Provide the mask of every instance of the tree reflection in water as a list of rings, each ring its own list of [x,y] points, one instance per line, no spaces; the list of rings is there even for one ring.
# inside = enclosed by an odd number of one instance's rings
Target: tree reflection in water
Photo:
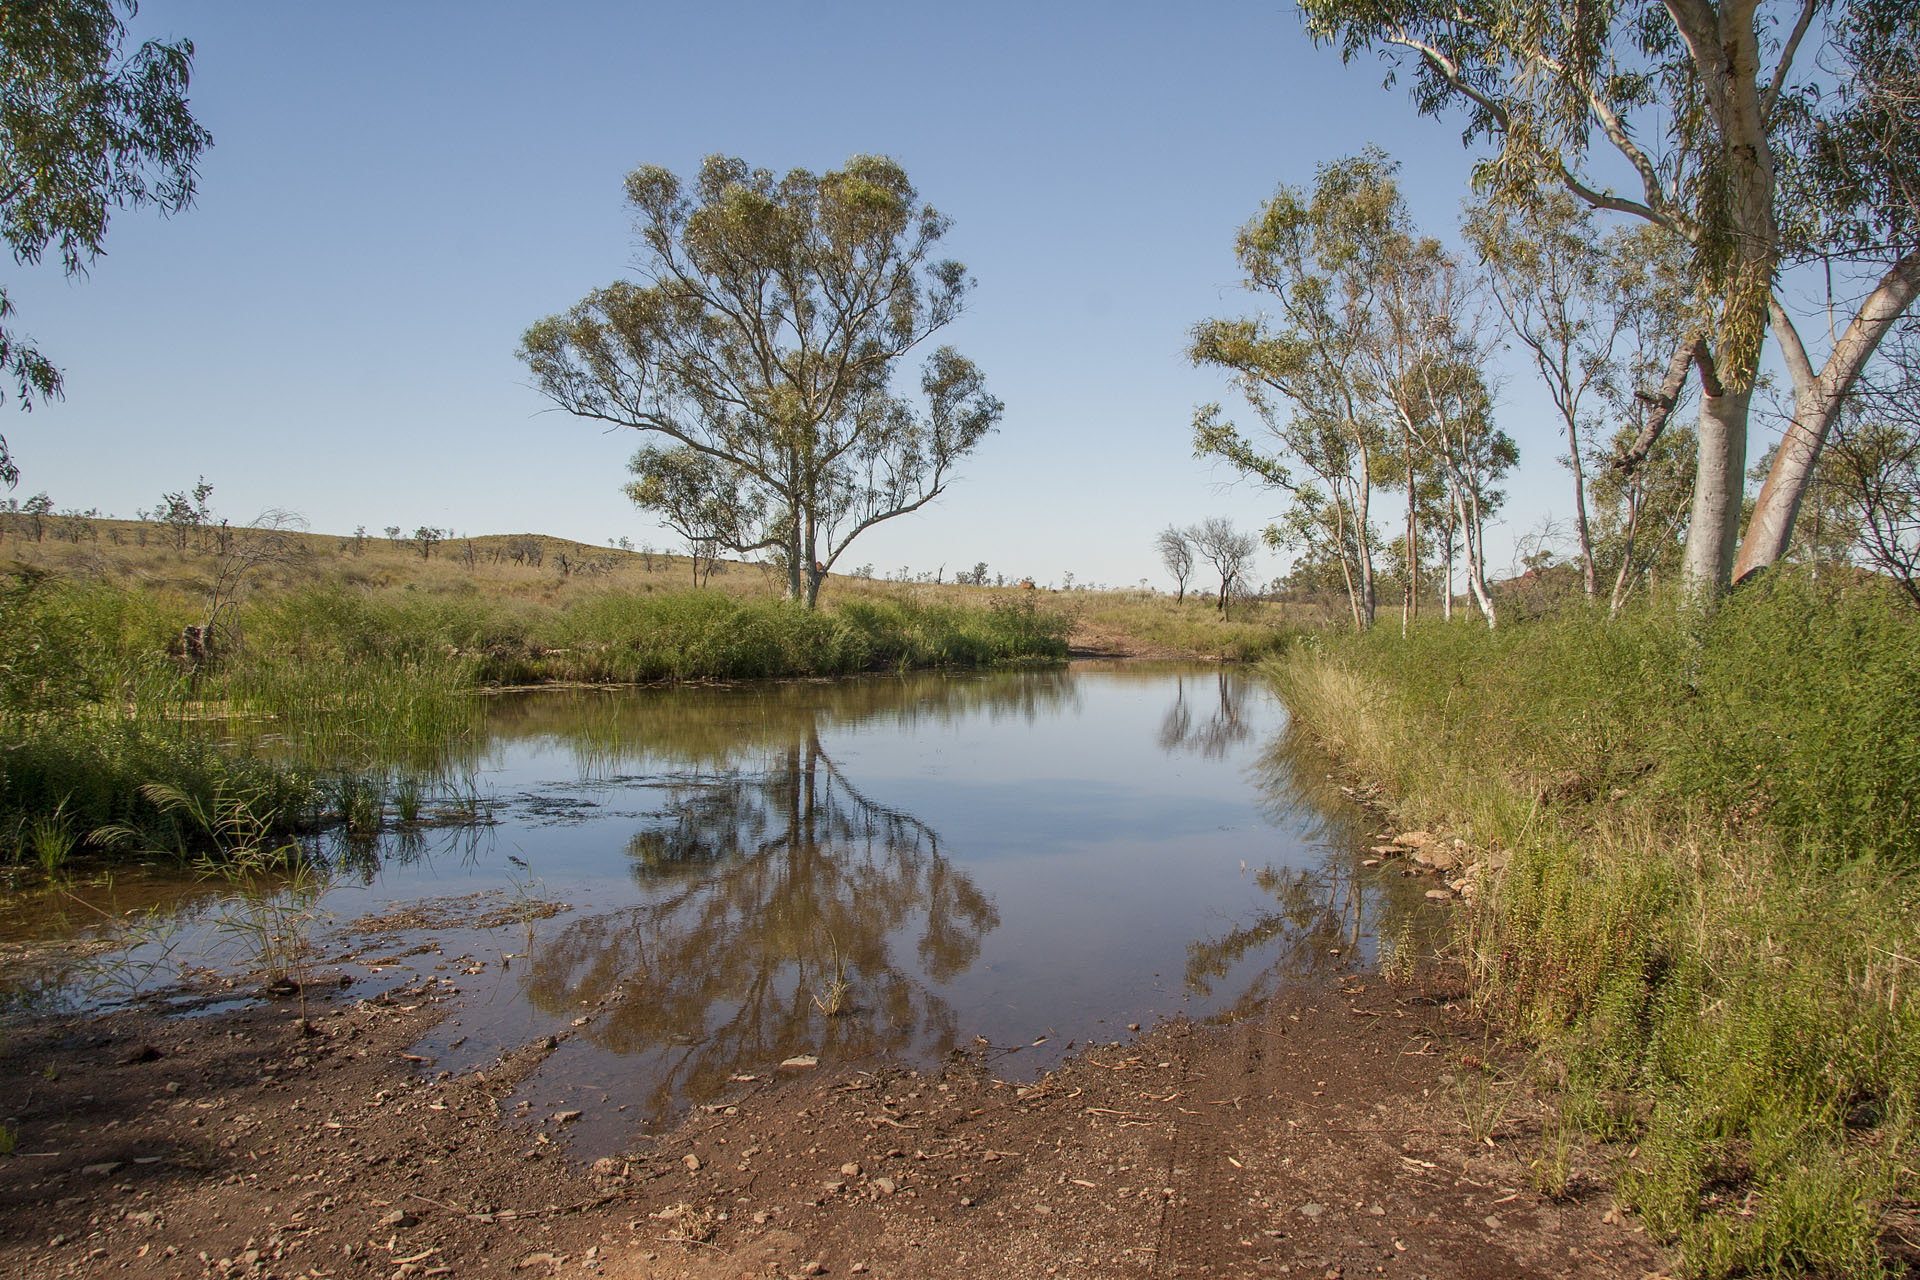
[[[839,708],[815,686],[812,699],[784,697],[738,726],[731,745],[703,736],[681,755],[707,767],[647,780],[662,801],[626,844],[634,876],[647,896],[642,905],[577,919],[536,947],[525,993],[537,1007],[556,1014],[608,1000],[610,1008],[582,1030],[599,1048],[649,1058],[643,1113],[651,1119],[668,1115],[677,1104],[715,1097],[735,1072],[760,1070],[800,1052],[841,1059],[883,1053],[941,1056],[960,1036],[953,1008],[931,989],[970,967],[999,918],[991,902],[941,854],[939,834],[915,817],[867,796],[843,773],[822,746],[819,725]],[[642,725],[605,725],[591,752],[601,771],[622,762]],[[835,974],[837,957],[852,985],[847,1008],[830,1018],[814,1002]],[[1034,709],[1035,681],[1007,683],[996,710]],[[980,706],[980,689],[950,684],[963,704],[948,713]],[[644,734],[655,757],[669,741],[657,722]],[[910,939],[917,955],[913,973],[894,953]],[[608,753],[605,743],[618,734],[626,749]],[[711,716],[693,722],[710,735]],[[921,715],[943,708],[917,703]]]
[[[1177,677],[1175,699],[1163,718],[1157,740],[1160,748],[1169,753],[1188,750],[1208,759],[1223,759],[1231,748],[1245,741],[1252,734],[1245,711],[1253,683],[1245,676],[1222,668],[1208,675]],[[1196,703],[1204,703],[1207,697],[1211,685],[1213,708],[1205,720],[1196,723]]]
[[[1283,983],[1327,977],[1380,937],[1407,938],[1417,948],[1433,949],[1439,928],[1421,908],[1428,882],[1361,866],[1360,851],[1372,842],[1368,828],[1378,820],[1347,798],[1334,781],[1329,759],[1304,736],[1289,726],[1262,753],[1256,769],[1263,813],[1274,825],[1294,829],[1314,845],[1329,851],[1318,867],[1309,869],[1264,868],[1255,874],[1256,884],[1275,899],[1275,907],[1219,936],[1189,943],[1185,979],[1188,991],[1204,997],[1249,955],[1277,944],[1273,956],[1236,999],[1230,1011],[1236,1015],[1251,1013]]]

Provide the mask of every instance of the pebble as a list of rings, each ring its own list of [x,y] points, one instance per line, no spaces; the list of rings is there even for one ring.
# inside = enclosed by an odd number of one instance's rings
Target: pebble
[[[689,1153],[683,1157],[682,1162],[688,1172],[697,1172],[701,1167],[701,1163],[699,1159],[696,1155]]]
[[[817,1276],[823,1274],[826,1269],[822,1263],[817,1260],[810,1260],[802,1264],[800,1270],[802,1275],[809,1276]]]
[[[897,1192],[897,1183],[890,1177],[882,1176],[872,1179],[871,1185],[879,1194],[891,1196]]]
[[[381,1217],[381,1226],[392,1228],[405,1228],[417,1225],[418,1219],[401,1209],[393,1209]]]
[[[1430,900],[1439,901],[1446,901],[1451,899],[1453,895],[1450,891],[1443,889],[1433,889],[1426,891],[1425,897]]]
[[[852,1162],[844,1163],[840,1168],[840,1173],[846,1177],[851,1178],[860,1176],[861,1168],[859,1164]]]
[[[581,1110],[562,1110],[555,1113],[554,1117],[555,1123],[566,1124],[576,1121],[581,1118],[582,1114]]]
[[[1316,1219],[1324,1214],[1326,1210],[1326,1206],[1318,1203],[1310,1202],[1300,1206],[1298,1211],[1301,1215],[1310,1219]]]

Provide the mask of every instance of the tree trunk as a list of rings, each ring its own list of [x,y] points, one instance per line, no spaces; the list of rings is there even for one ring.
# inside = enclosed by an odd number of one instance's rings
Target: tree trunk
[[[1576,528],[1582,562],[1583,586],[1586,600],[1591,603],[1597,599],[1598,585],[1586,501],[1583,463],[1574,418],[1569,414],[1566,424],[1569,440],[1569,459],[1574,479]]]
[[[1776,563],[1787,551],[1796,519],[1828,433],[1852,387],[1880,342],[1920,294],[1920,250],[1906,255],[1886,273],[1836,343],[1823,369],[1816,375],[1790,317],[1776,299],[1770,304],[1773,327],[1795,385],[1795,414],[1764,483],[1730,576],[1738,582]]]
[[[1688,599],[1696,606],[1710,609],[1731,582],[1744,481],[1751,385],[1703,389],[1698,432],[1698,461],[1688,535],[1683,561],[1683,579]]]

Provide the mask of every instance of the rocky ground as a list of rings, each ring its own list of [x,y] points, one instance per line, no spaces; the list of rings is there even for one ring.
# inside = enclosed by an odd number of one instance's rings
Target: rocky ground
[[[432,980],[364,1001],[339,991],[300,1012],[281,1002],[190,1018],[136,1014],[15,1026],[0,1032],[0,1110],[12,1117],[13,1154],[0,1159],[0,1274],[24,1276],[410,1277],[479,1275],[652,1277],[917,1276],[1647,1276],[1665,1265],[1643,1234],[1611,1209],[1604,1154],[1559,1145],[1541,1131],[1546,1110],[1443,984],[1392,985],[1371,974],[1276,1000],[1257,1017],[1221,1026],[1167,1025],[1082,1054],[1030,1087],[997,1081],[989,1045],[929,1075],[875,1063],[787,1067],[734,1080],[734,1092],[625,1156],[584,1166],[567,1156],[571,1110],[503,1107],[555,1042],[532,1043],[477,1071],[454,1076],[413,1054],[420,1032],[441,1014]]]

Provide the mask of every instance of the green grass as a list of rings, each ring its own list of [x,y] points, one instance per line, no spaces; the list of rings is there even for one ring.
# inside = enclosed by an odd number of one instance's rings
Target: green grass
[[[1880,1275],[1881,1209],[1914,1189],[1913,1122],[1920,1099],[1920,823],[1920,628],[1913,613],[1870,586],[1807,583],[1786,575],[1735,596],[1707,623],[1658,606],[1612,623],[1581,608],[1500,629],[1423,625],[1410,636],[1316,637],[1270,665],[1296,725],[1389,789],[1407,822],[1448,827],[1481,848],[1506,849],[1512,863],[1485,902],[1460,916],[1457,941],[1480,1003],[1515,1036],[1539,1046],[1565,1069],[1561,1138],[1610,1143],[1620,1195],[1697,1275]]]

